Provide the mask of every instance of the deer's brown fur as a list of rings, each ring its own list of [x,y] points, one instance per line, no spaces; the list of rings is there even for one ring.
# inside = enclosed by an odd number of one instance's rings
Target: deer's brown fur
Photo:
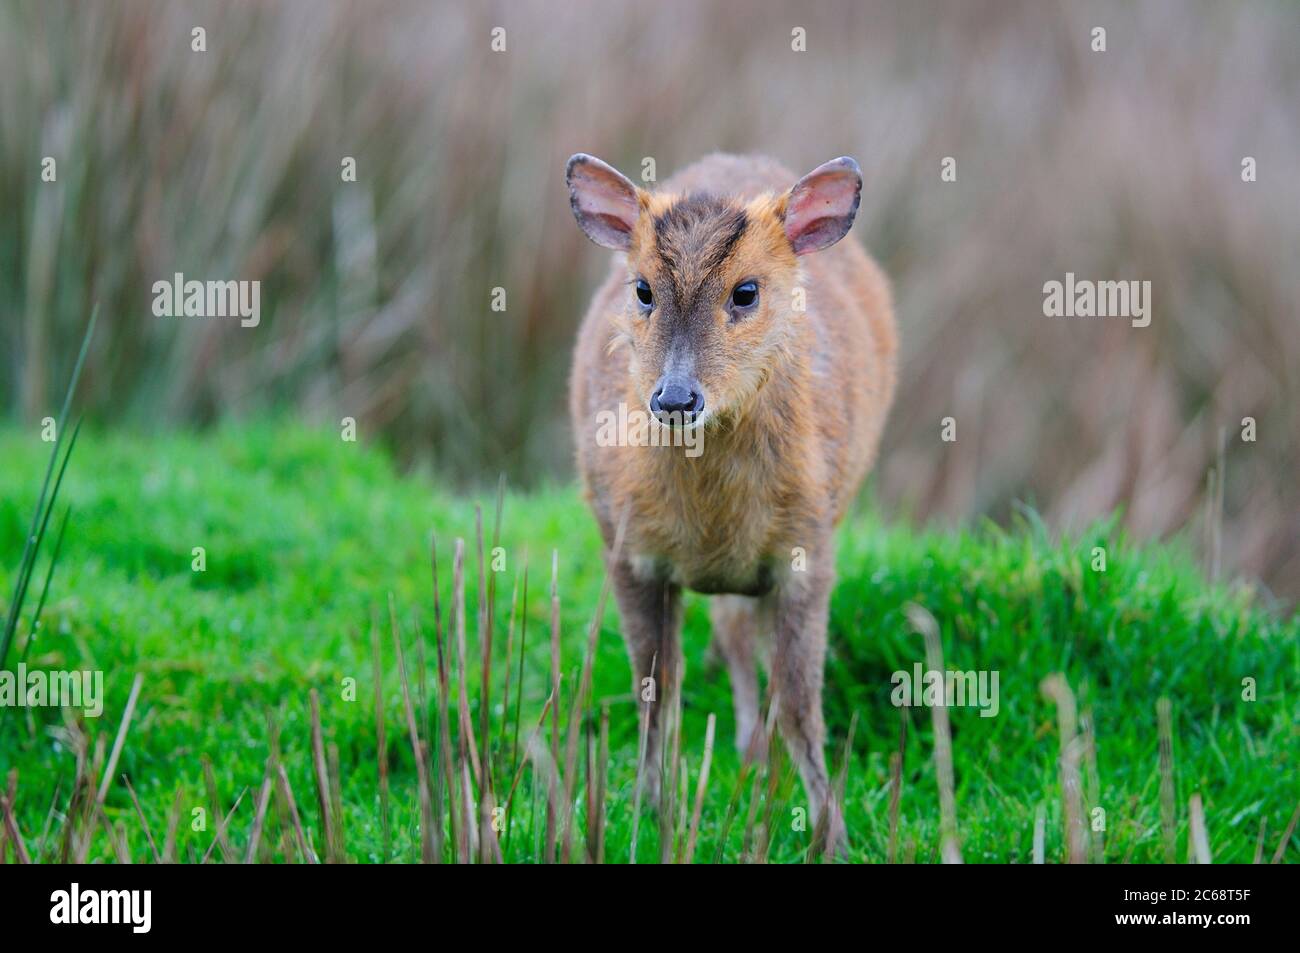
[[[579,472],[608,546],[623,511],[629,514],[622,554],[611,570],[639,698],[645,677],[655,677],[659,691],[651,713],[648,782],[657,793],[659,716],[680,686],[681,588],[714,594],[714,637],[732,672],[738,743],[744,749],[758,733],[756,649],[762,629],[772,637],[772,689],[784,738],[801,770],[815,817],[830,803],[830,836],[843,839],[841,816],[831,797],[824,757],[821,691],[829,596],[834,577],[833,533],[872,464],[894,389],[896,336],[888,283],[879,269],[851,237],[813,253],[797,254],[789,230],[794,202],[820,201],[820,193],[791,198],[796,178],[773,160],[714,154],[687,168],[653,192],[635,188],[597,160],[575,155],[569,166],[575,213],[594,239],[624,251],[597,292],[580,330],[570,386]],[[698,457],[679,446],[597,445],[598,414],[619,408],[644,412],[666,366],[690,365],[705,400]],[[732,289],[745,280],[757,281],[760,299],[752,312],[739,316],[728,310]],[[646,315],[637,307],[632,283],[640,277],[653,289],[656,310]],[[847,230],[858,202],[855,190],[846,223],[812,223]],[[602,176],[594,191],[583,175]],[[795,310],[801,288],[807,310]]]

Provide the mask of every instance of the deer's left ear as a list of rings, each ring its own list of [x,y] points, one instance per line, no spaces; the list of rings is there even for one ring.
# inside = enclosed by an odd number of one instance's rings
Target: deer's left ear
[[[840,157],[820,166],[802,178],[788,193],[784,223],[785,233],[797,255],[803,255],[829,247],[845,236],[852,225],[860,202],[861,174],[857,162],[849,157]]]
[[[572,211],[580,227],[592,241],[604,247],[616,250],[627,250],[630,245],[632,232],[640,212],[638,191],[633,183],[611,166],[596,157],[580,153],[569,158],[566,169],[566,180],[570,190]]]

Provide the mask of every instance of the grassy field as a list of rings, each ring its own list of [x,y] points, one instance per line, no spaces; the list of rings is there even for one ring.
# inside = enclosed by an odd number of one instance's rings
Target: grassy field
[[[107,705],[97,721],[47,708],[10,710],[0,736],[0,771],[16,770],[16,820],[33,857],[55,856],[76,774],[76,745],[112,744],[136,672],[144,684],[115,772],[128,777],[160,851],[173,812],[175,852],[182,861],[202,856],[214,840],[215,819],[248,790],[230,822],[229,840],[240,857],[249,841],[273,733],[308,835],[319,850],[321,835],[310,743],[309,691],[318,690],[324,744],[337,746],[344,854],[356,862],[420,859],[417,774],[387,614],[392,595],[423,737],[437,735],[424,705],[437,681],[429,546],[436,533],[445,629],[455,537],[466,539],[469,657],[477,659],[475,505],[481,504],[490,547],[494,493],[476,499],[450,495],[425,473],[400,477],[384,452],[324,432],[268,425],[221,429],[207,437],[82,433],[59,501],[73,510],[30,667],[103,670]],[[1200,795],[1214,861],[1300,859],[1300,837],[1290,830],[1300,772],[1300,619],[1265,610],[1243,587],[1209,587],[1180,546],[1134,548],[1105,524],[1074,540],[1053,539],[1030,512],[1010,531],[923,532],[885,524],[869,509],[852,516],[841,532],[826,706],[836,772],[854,712],[857,716],[844,790],[852,860],[938,860],[940,824],[931,710],[893,707],[891,674],[924,659],[923,643],[903,614],[909,602],[926,607],[939,622],[947,669],[998,671],[999,713],[984,719],[975,708],[950,709],[958,833],[965,861],[1031,861],[1037,811],[1044,812],[1043,850],[1049,863],[1066,856],[1057,710],[1041,683],[1060,671],[1078,700],[1082,797],[1094,860],[1156,862],[1189,854],[1189,803]],[[574,487],[506,495],[501,535],[507,565],[497,577],[490,724],[498,792],[514,777],[515,702],[502,705],[507,622],[526,547],[530,561],[519,748],[524,747],[549,692],[549,580],[552,549],[558,553],[565,707],[575,685],[603,577],[595,528]],[[754,794],[767,798],[767,781],[739,783],[726,674],[708,659],[707,604],[693,596],[686,607],[683,749],[693,801],[708,715],[716,712],[718,741],[704,794],[695,859],[741,859]],[[594,657],[593,699],[609,701],[609,741],[604,858],[624,862],[632,844],[638,717],[611,598]],[[0,594],[7,604],[49,447],[34,430],[0,429]],[[529,767],[513,801],[505,860],[529,861],[541,856],[545,808]],[[811,834],[791,822],[803,790],[780,771],[771,797],[770,860],[803,859]],[[387,850],[381,820],[371,630],[379,625],[391,826]],[[113,781],[103,812],[137,861],[152,853],[125,784]],[[256,854],[262,860],[298,857],[282,797],[271,798]],[[659,858],[659,825],[647,810],[638,824],[639,860]],[[1163,697],[1171,704],[1169,767],[1162,773],[1157,708]],[[100,823],[89,856],[110,861],[116,849]],[[479,667],[470,664],[468,709],[479,726]],[[203,756],[211,761],[217,808],[205,790]],[[577,842],[592,821],[579,795]],[[206,549],[206,572],[192,571],[193,547]],[[1106,548],[1106,571],[1093,571],[1094,546]],[[195,808],[208,810],[206,830],[192,830]],[[1254,701],[1242,700],[1247,677],[1257,683]],[[891,837],[891,801],[897,792],[897,833]]]

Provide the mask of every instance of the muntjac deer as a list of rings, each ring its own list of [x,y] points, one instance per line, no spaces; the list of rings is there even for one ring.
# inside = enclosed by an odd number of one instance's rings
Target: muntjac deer
[[[887,279],[856,242],[842,240],[854,221],[861,189],[859,165],[845,156],[820,166],[799,180],[771,159],[723,155],[705,157],[653,191],[642,190],[602,160],[579,153],[566,166],[572,211],[588,238],[620,253],[581,325],[571,381],[571,408],[579,470],[610,555],[622,514],[628,514],[619,557],[607,559],[639,697],[648,677],[659,690],[650,711],[644,781],[653,799],[659,794],[661,723],[681,685],[682,588],[710,594],[714,641],[726,661],[733,687],[737,746],[752,756],[762,754],[757,660],[770,644],[770,687],[782,736],[801,773],[814,821],[820,818],[833,846],[844,847],[846,830],[827,775],[821,698],[829,602],[834,576],[833,532],[872,465],[895,385],[896,334]],[[651,426],[691,435],[693,441],[612,439],[600,423],[642,414]]]

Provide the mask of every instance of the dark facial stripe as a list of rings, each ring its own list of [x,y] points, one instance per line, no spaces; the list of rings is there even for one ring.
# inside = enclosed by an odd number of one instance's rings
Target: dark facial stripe
[[[653,220],[657,249],[671,280],[675,307],[679,315],[685,317],[698,294],[719,267],[724,263],[748,227],[748,219],[744,210],[722,199],[706,195],[691,195],[677,202]]]

